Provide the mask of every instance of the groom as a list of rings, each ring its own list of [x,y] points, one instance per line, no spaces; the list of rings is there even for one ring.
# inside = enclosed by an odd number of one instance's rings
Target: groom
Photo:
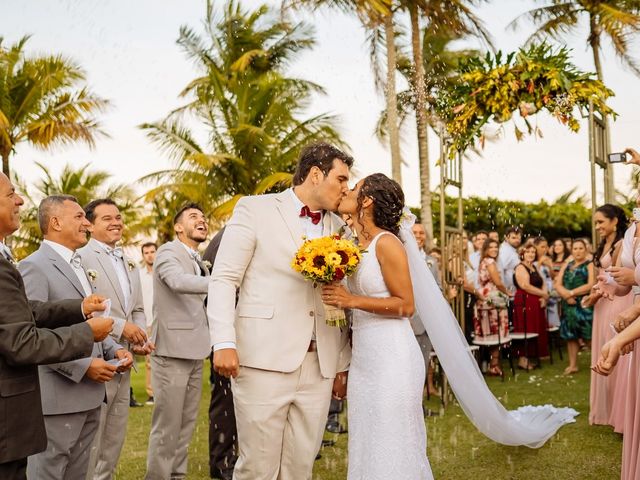
[[[277,194],[241,198],[237,204],[223,236],[209,286],[208,312],[215,371],[225,376],[234,378],[232,382],[239,443],[239,457],[234,470],[234,480],[302,480],[311,478],[313,463],[321,442],[331,397],[342,398],[346,392],[346,371],[350,358],[350,349],[346,332],[326,325],[320,291],[291,268],[291,262],[304,237],[315,238],[338,232],[343,223],[334,213],[345,193],[353,158],[325,142],[303,148],[293,179],[293,188]],[[235,305],[237,288],[239,292],[237,309]]]

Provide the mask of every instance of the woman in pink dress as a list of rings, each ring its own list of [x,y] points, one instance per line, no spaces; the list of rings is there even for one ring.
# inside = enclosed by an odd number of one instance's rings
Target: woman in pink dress
[[[594,425],[612,425],[617,433],[623,433],[624,422],[626,391],[626,370],[628,370],[628,358],[621,359],[620,369],[606,378],[591,371],[589,424]],[[609,268],[617,263],[622,246],[622,241],[627,225],[626,215],[620,207],[609,204],[605,204],[597,209],[594,218],[595,228],[602,239],[594,255],[594,263],[601,275]],[[585,298],[584,302],[585,306],[594,305],[592,340],[592,366],[596,363],[603,345],[612,338],[615,332],[611,329],[611,323],[619,313],[633,305],[633,296],[631,292],[624,296],[617,296],[612,300],[602,297],[600,290],[594,289],[589,297]]]

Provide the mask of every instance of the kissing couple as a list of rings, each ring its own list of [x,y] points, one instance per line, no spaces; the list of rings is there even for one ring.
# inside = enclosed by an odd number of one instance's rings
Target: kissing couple
[[[215,371],[231,379],[240,451],[233,478],[237,480],[311,480],[314,460],[321,444],[331,398],[348,398],[349,440],[348,480],[433,479],[426,453],[426,431],[421,402],[425,375],[424,359],[408,319],[416,313],[424,324],[460,404],[477,428],[494,440],[509,445],[541,446],[562,425],[574,420],[575,410],[528,406],[509,413],[489,391],[454,316],[418,250],[410,228],[415,218],[407,211],[401,185],[380,173],[365,177],[350,190],[348,184],[353,158],[330,144],[317,142],[302,149],[290,189],[274,194],[240,198],[223,235],[210,282],[207,307]],[[365,251],[355,274],[342,284],[317,288],[291,268],[291,262],[305,238],[312,239],[335,234],[346,227],[338,214],[350,216],[353,231],[346,230]],[[348,330],[326,324],[324,303],[352,311],[351,342]]]

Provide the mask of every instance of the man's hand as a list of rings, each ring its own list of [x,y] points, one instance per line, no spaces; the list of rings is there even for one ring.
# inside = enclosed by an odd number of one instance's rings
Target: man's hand
[[[239,372],[239,361],[236,349],[230,348],[226,348],[214,352],[213,361],[215,372],[228,378],[232,376],[232,377],[236,378]]]
[[[135,345],[134,344],[131,348],[134,354],[139,355],[147,355],[154,351],[155,349],[155,345],[152,341],[147,341],[143,346]]]
[[[99,317],[94,318],[89,318],[86,322],[90,327],[93,333],[94,342],[100,342],[106,338],[112,330],[114,322],[112,318]]]
[[[133,362],[133,357],[132,353],[125,349],[120,349],[115,352],[115,357],[119,360],[125,360],[122,364],[117,367],[117,372],[123,372],[128,370],[132,368]]]
[[[629,287],[636,285],[635,278],[635,273],[634,269],[629,268],[625,267],[610,267],[607,271],[614,279],[618,285]]]
[[[85,374],[86,377],[96,382],[100,383],[104,383],[111,380],[114,376],[116,372],[117,367],[108,363],[102,358],[93,358],[89,367]]]
[[[106,307],[104,303],[107,298],[99,295],[93,294],[85,297],[82,303],[82,311],[86,319],[87,318],[92,318],[94,312],[99,312],[104,311]]]
[[[347,387],[348,371],[343,372],[338,372],[334,380],[332,391],[332,395],[334,399],[341,400],[345,398],[347,394]]]
[[[146,343],[147,339],[147,335],[145,331],[136,325],[130,322],[126,322],[123,330],[122,335],[129,343],[136,345],[142,346]]]

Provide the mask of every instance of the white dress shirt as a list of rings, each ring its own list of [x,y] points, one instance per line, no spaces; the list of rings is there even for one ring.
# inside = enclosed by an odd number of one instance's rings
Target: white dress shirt
[[[320,220],[318,224],[314,224],[309,216],[299,216],[300,224],[305,237],[308,239],[313,239],[322,237],[323,231],[323,221],[324,211],[317,211],[311,213],[320,213]],[[295,193],[294,189],[290,188],[289,190],[293,199],[296,211],[299,215],[305,205],[298,197]]]
[[[91,295],[92,289],[85,271],[83,267],[76,267],[71,262],[72,257],[75,252],[58,243],[46,239],[42,242],[50,247],[64,260],[68,263],[76,275],[84,290],[86,296]]]
[[[521,261],[516,249],[507,242],[506,241],[501,244],[499,249],[498,264],[499,270],[501,274],[503,282],[508,291],[513,292],[515,291],[515,287],[513,279],[514,271],[515,269]]]
[[[146,324],[147,328],[151,328],[153,320],[153,271],[149,271],[145,265],[144,267],[139,269],[140,280],[143,299],[143,306],[146,319]]]
[[[4,243],[0,241],[0,255],[4,257],[11,262],[13,262],[14,261],[12,253],[10,249]]]
[[[99,241],[94,238],[94,240],[106,253],[112,263],[114,270],[116,273],[121,290],[124,296],[125,304],[125,311],[128,311],[131,299],[131,286],[127,270],[128,266],[125,264],[125,259],[109,253],[113,248]]]
[[[203,273],[199,265],[195,258],[200,258],[200,257],[199,253],[195,250],[194,250],[184,243],[185,242],[180,241],[180,243],[185,249],[188,253],[191,259],[194,266],[194,273],[199,276]]]

